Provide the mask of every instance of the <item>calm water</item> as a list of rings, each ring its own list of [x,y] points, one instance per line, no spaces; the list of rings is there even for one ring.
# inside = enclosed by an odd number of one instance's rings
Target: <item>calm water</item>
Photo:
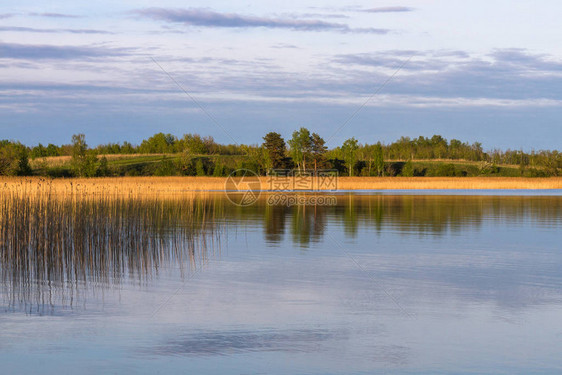
[[[450,374],[560,374],[562,368],[562,196],[516,196],[493,191],[494,196],[343,194],[334,207],[297,206],[293,207],[267,206],[265,200],[244,208],[232,205],[219,194],[188,200],[89,202],[80,205],[43,203],[40,209],[28,201],[0,205],[0,353],[1,373],[93,373],[290,374]]]

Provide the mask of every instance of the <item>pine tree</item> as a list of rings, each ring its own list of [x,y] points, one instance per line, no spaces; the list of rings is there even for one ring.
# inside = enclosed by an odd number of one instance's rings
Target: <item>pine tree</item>
[[[319,164],[322,164],[325,158],[324,155],[327,150],[324,139],[317,134],[318,133],[313,133],[311,137],[311,150],[312,158],[314,162],[314,169],[317,170]]]
[[[264,141],[263,145],[267,151],[270,161],[272,169],[281,169],[285,167],[286,145],[284,140],[279,133],[274,132],[270,132],[263,137]]]

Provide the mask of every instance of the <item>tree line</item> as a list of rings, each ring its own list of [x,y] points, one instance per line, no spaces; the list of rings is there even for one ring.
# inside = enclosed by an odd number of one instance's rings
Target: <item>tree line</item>
[[[18,142],[5,140],[0,141],[0,175],[19,175],[44,174],[56,176],[99,176],[122,175],[200,175],[224,176],[238,169],[249,169],[262,175],[273,169],[296,169],[303,170],[334,169],[344,176],[434,176],[499,175],[507,164],[521,176],[562,176],[562,154],[556,150],[524,152],[520,150],[498,150],[484,151],[480,142],[470,143],[454,139],[448,140],[439,135],[415,138],[403,137],[392,143],[363,144],[353,137],[345,140],[341,146],[329,149],[321,136],[303,127],[294,131],[286,141],[280,133],[270,132],[265,135],[261,144],[247,145],[219,144],[210,136],[204,137],[197,134],[186,134],[180,138],[171,134],[157,133],[137,145],[128,142],[103,144],[95,147],[89,147],[83,134],[73,135],[70,143],[59,146],[52,144],[29,147]],[[107,156],[132,154],[150,155],[161,154],[161,159],[143,169],[120,170],[110,163]],[[43,160],[55,156],[70,156],[68,168],[33,170],[30,166],[30,160]],[[479,162],[462,168],[455,161]],[[443,161],[438,164],[423,163],[436,160]]]

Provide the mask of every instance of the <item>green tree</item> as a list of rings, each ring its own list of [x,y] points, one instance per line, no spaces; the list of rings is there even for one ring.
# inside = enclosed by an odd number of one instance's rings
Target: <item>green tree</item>
[[[135,153],[135,149],[132,145],[131,143],[125,141],[121,147],[121,153],[124,154],[130,154]]]
[[[325,160],[325,154],[327,150],[327,146],[325,144],[325,140],[316,133],[313,133],[311,137],[311,153],[314,164],[314,169],[317,170],[318,166],[324,164]]]
[[[246,156],[247,157],[242,159],[245,161],[240,160],[238,167],[240,169],[248,169],[253,171],[259,174],[263,174],[267,169],[270,165],[268,163],[268,154],[266,148],[262,146],[252,145],[245,145],[243,144],[239,146]]]
[[[85,177],[93,177],[96,175],[97,169],[96,164],[97,166],[97,156],[94,150],[89,150],[87,151],[85,160],[82,166],[82,173],[81,175]]]
[[[471,147],[472,151],[472,155],[471,156],[473,161],[479,161],[483,160],[484,154],[482,147],[482,144],[478,142],[474,142],[472,146]]]
[[[205,172],[204,165],[201,159],[199,159],[201,158],[197,159],[195,166],[197,176],[205,176],[206,174]]]
[[[76,176],[85,177],[93,177],[96,173],[96,169],[97,157],[94,150],[89,150],[86,142],[84,134],[77,134],[72,136],[71,154],[72,160],[71,162],[73,170]]]
[[[274,169],[280,169],[285,168],[286,144],[284,140],[280,134],[275,132],[269,132],[263,137],[264,141],[263,146],[266,149],[269,160],[270,167]]]
[[[77,176],[83,176],[83,168],[86,161],[87,144],[86,143],[84,134],[76,134],[72,136],[71,143],[71,160],[72,168]]]
[[[47,156],[60,156],[60,149],[56,145],[49,143],[46,149]]]
[[[87,148],[88,147],[85,140],[85,135],[83,134],[76,134],[72,136],[72,142],[71,140],[72,146],[72,152],[71,156],[74,161],[81,161],[79,160],[85,158],[86,154]]]
[[[297,131],[293,132],[292,138],[289,142],[291,156],[299,169],[306,170],[306,161],[310,156],[312,145],[310,131],[303,127]]]
[[[28,150],[25,146],[21,145],[18,149],[18,169],[17,174],[23,176],[31,175],[32,174],[32,170],[29,164],[29,157]]]
[[[413,164],[411,159],[409,159],[404,165],[402,171],[402,176],[407,177],[413,177],[414,175],[414,169]]]
[[[373,156],[373,167],[377,176],[384,176],[384,159],[383,148],[380,142],[375,145],[374,145],[372,158]]]
[[[213,176],[216,177],[222,177],[224,174],[224,165],[219,161],[218,160],[215,164],[213,172]]]
[[[106,177],[110,175],[110,172],[107,158],[104,156],[100,159],[100,163],[97,169],[96,175],[100,177]]]
[[[47,150],[40,142],[37,146],[32,148],[31,153],[31,158],[34,159],[47,156]]]
[[[182,174],[187,175],[195,175],[195,164],[193,160],[193,156],[190,152],[186,151],[184,151],[181,155],[179,162],[179,167],[181,171]]]
[[[353,169],[355,164],[357,160],[357,152],[359,147],[358,142],[354,137],[346,140],[343,144],[341,148],[344,160],[346,163],[349,172],[349,176],[353,176]]]
[[[159,176],[172,176],[177,174],[177,170],[176,166],[174,162],[170,157],[164,156],[154,172],[154,175]]]
[[[21,144],[8,141],[0,141],[0,175],[20,176],[29,175],[31,174],[31,169],[29,165],[29,153],[27,147]]]
[[[185,134],[180,142],[183,150],[188,152],[194,155],[205,155],[210,153],[210,148],[215,144],[213,138],[211,137],[202,138],[199,134]]]
[[[158,153],[162,154],[175,152],[175,145],[177,142],[177,138],[171,134],[165,134],[160,132],[154,135],[148,139],[142,142],[139,148],[141,153]]]
[[[438,159],[443,158],[447,156],[448,148],[447,142],[442,136],[438,135],[434,135],[430,140],[432,149],[433,157],[440,158]]]

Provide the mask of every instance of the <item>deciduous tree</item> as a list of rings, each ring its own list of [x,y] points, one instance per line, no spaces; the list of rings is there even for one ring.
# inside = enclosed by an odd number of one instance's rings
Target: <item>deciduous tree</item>
[[[289,142],[290,148],[290,153],[294,161],[299,169],[306,170],[306,162],[310,157],[311,150],[312,146],[311,136],[309,130],[303,127],[302,127],[297,131],[293,132],[292,138]]]
[[[354,137],[346,140],[343,144],[341,148],[343,155],[344,160],[346,163],[349,172],[349,176],[353,176],[353,169],[355,164],[357,160],[357,151],[359,147],[358,142]]]

